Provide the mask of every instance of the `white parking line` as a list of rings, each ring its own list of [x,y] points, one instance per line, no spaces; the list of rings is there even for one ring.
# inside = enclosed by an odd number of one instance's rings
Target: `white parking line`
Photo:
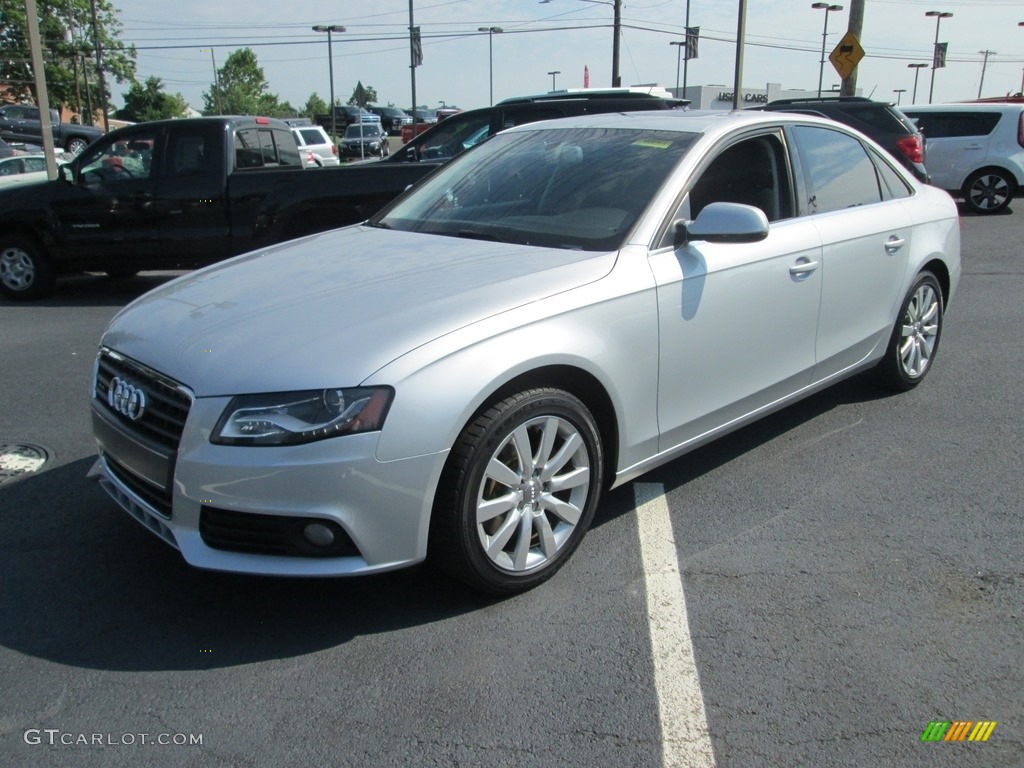
[[[715,762],[690,634],[684,593],[669,513],[662,485],[653,483],[633,483],[646,591],[656,693],[658,699],[663,751],[662,764],[667,768],[715,767]]]

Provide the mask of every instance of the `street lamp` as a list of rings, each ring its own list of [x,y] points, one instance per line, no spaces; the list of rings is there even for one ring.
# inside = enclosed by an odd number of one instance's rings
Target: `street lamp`
[[[686,45],[686,41],[674,41],[669,44],[677,47],[677,66],[676,89],[676,96],[679,97],[680,77],[680,62],[682,51]]]
[[[1022,96],[1024,96],[1024,69],[1022,69],[1021,93]],[[1020,21],[1022,22],[1018,22],[1018,26],[1024,28],[1024,21]]]
[[[555,84],[556,80],[556,75],[562,73],[559,71],[550,71],[546,74],[551,75],[552,79],[552,93],[557,89]]]
[[[489,27],[479,27],[478,31],[488,33],[489,41],[489,59],[490,65],[489,69],[490,95],[490,105],[493,105],[493,33],[503,33],[502,27],[491,26]]]
[[[928,66],[928,63],[911,63],[906,66],[915,70],[914,81],[914,85],[911,104],[916,104],[916,94],[920,69]]]
[[[817,96],[821,99],[823,72],[825,57],[826,42],[829,13],[843,10],[843,6],[839,5],[822,2],[816,2],[811,4],[812,9],[821,9],[825,10],[825,16],[819,73],[818,91]]]
[[[926,17],[936,17],[936,30],[933,51],[933,56],[928,104],[932,104],[933,96],[935,75],[936,65],[938,61],[939,29],[941,19],[954,16],[952,12],[929,11],[925,13]]]
[[[897,94],[897,106],[901,105],[901,97],[902,93],[906,92],[906,89],[898,88],[900,89],[893,89],[893,92]]]
[[[330,93],[330,105],[332,142],[336,141],[336,124],[333,69],[332,40],[332,33],[342,33],[346,32],[346,27],[338,25],[313,25],[312,31],[323,33],[326,32],[328,37],[329,63]]]
[[[621,86],[621,78],[619,73],[620,51],[621,23],[621,12],[622,0],[579,0],[582,2],[587,2],[596,4],[611,5],[613,8],[613,40],[612,63],[612,87],[616,88]],[[539,4],[546,4],[552,2],[552,0],[539,0]]]

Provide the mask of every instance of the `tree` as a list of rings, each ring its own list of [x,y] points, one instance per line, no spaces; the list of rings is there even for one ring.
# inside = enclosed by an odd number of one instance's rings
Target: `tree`
[[[351,97],[347,103],[350,105],[356,105],[364,107],[368,104],[376,103],[378,99],[377,93],[373,87],[364,87],[360,80],[356,86]]]
[[[92,113],[103,104],[99,88],[90,0],[36,0],[43,51],[48,98],[52,107],[73,109],[84,118],[83,122],[92,122]],[[4,51],[0,63],[0,79],[8,88],[9,98],[39,102],[32,70],[24,0],[0,0],[0,50]],[[102,53],[104,81],[106,86],[105,99],[109,104],[111,78],[119,84],[134,80],[136,51],[133,46],[126,47],[118,40],[122,27],[109,0],[95,0],[97,25]]]
[[[142,122],[162,119],[182,117],[186,115],[188,106],[183,96],[179,93],[172,95],[163,92],[163,82],[157,77],[148,77],[144,85],[134,82],[127,92],[123,94],[125,106],[116,113],[118,118],[134,122]]]
[[[318,115],[328,114],[330,108],[326,101],[319,97],[317,93],[313,92],[308,99],[304,106],[302,107],[301,114],[307,117],[312,118]]]
[[[282,107],[286,107],[290,115],[293,111],[291,105],[280,105],[278,96],[269,92],[269,85],[265,78],[263,69],[259,65],[256,55],[251,48],[243,48],[232,52],[227,58],[224,65],[217,71],[217,82],[203,94],[205,104],[203,114],[228,114],[278,116]]]

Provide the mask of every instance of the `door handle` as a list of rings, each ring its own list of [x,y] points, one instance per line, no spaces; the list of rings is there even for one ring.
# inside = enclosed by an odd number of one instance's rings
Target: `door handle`
[[[820,264],[816,261],[812,261],[802,256],[797,262],[789,268],[789,273],[793,276],[797,277],[802,276],[806,276],[817,269]]]
[[[893,254],[906,244],[906,239],[892,235],[885,244],[885,249],[889,254]]]

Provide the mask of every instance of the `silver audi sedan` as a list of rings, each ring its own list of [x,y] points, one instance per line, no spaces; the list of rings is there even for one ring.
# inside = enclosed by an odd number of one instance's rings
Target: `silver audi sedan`
[[[879,146],[842,125],[799,114],[666,112],[581,117],[522,126],[495,136],[449,164],[364,223],[247,254],[169,282],[121,310],[101,337],[90,404],[99,457],[92,473],[127,512],[198,567],[246,573],[316,576],[372,573],[429,561],[474,587],[498,594],[528,589],[551,577],[580,544],[604,491],[861,370],[900,391],[919,385],[935,362],[944,316],[961,274],[957,209],[947,193],[918,183]]]

